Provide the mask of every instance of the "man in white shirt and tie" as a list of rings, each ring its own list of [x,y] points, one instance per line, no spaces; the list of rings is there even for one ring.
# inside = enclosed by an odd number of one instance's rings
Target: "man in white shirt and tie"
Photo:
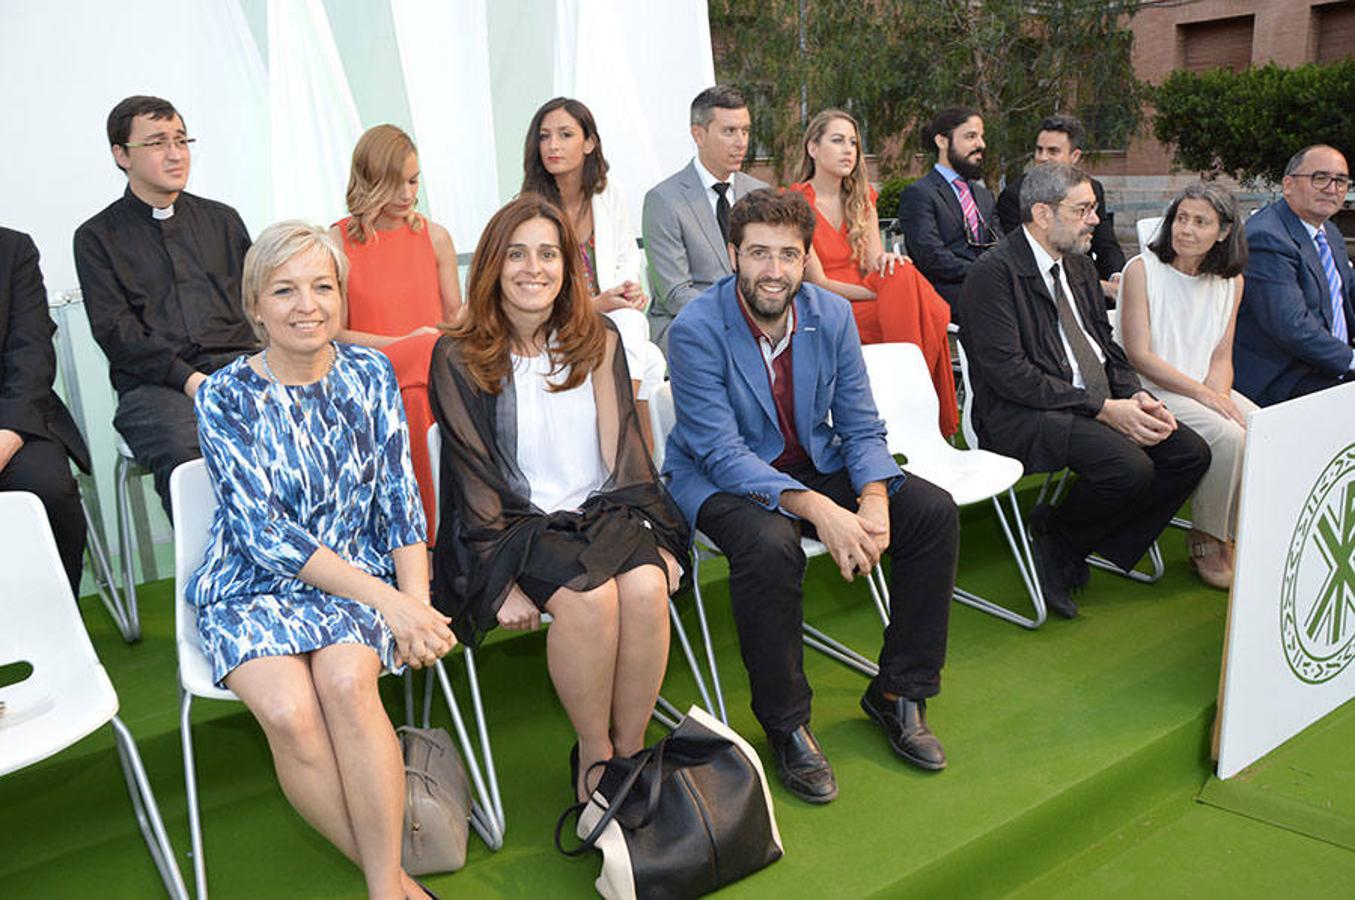
[[[751,119],[743,94],[731,85],[716,85],[699,93],[691,105],[690,128],[697,152],[692,162],[654,187],[645,195],[642,226],[653,297],[649,312],[652,339],[667,353],[667,327],[689,301],[732,272],[727,250],[729,211],[739,198],[767,184],[740,171],[749,143]]]
[[[1045,598],[1052,612],[1071,619],[1078,611],[1070,592],[1086,585],[1089,574],[1084,558],[1093,550],[1125,570],[1134,567],[1202,478],[1211,457],[1207,444],[1198,434],[1178,422],[1160,401],[1144,390],[1120,346],[1112,340],[1096,267],[1086,255],[1097,217],[1095,196],[1087,175],[1070,165],[1050,163],[1028,171],[1019,194],[1022,226],[972,265],[957,304],[961,341],[969,358],[975,423],[982,447],[1021,459],[1029,473],[1071,469],[1078,476],[1059,507],[1040,506],[1032,514],[1033,550]]]

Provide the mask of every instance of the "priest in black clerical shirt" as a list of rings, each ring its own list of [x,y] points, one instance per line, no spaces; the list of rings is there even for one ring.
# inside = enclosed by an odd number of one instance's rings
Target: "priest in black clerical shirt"
[[[167,100],[135,95],[120,102],[109,115],[107,127],[114,162],[129,178],[125,195],[85,222],[75,233],[74,248],[77,271],[93,334],[107,357],[118,402],[114,424],[139,462],[154,473],[156,488],[168,512],[168,480],[174,466],[200,456],[192,400],[207,375],[244,353],[258,349],[256,335],[242,314],[241,273],[250,237],[238,213],[227,205],[185,193],[193,143],[178,112]]]

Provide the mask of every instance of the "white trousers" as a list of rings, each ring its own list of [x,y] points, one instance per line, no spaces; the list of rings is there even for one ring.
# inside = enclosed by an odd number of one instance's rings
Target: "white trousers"
[[[1159,389],[1154,392],[1179,421],[1196,431],[1210,446],[1212,461],[1192,497],[1192,519],[1194,527],[1220,540],[1233,540],[1236,532],[1242,458],[1246,430],[1229,418],[1186,396]],[[1244,417],[1259,407],[1234,389],[1229,396]]]

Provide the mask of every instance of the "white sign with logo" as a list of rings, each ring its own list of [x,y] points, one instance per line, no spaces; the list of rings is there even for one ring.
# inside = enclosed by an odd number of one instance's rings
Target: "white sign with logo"
[[[1331,711],[1355,697],[1355,492],[1355,387],[1352,383],[1258,411],[1250,416],[1244,464],[1235,578],[1226,640],[1218,771],[1219,778],[1229,778]]]

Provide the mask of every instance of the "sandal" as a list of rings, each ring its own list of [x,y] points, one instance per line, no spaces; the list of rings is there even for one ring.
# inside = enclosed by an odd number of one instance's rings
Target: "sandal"
[[[1229,561],[1225,543],[1203,532],[1191,531],[1187,537],[1187,543],[1191,564],[1200,579],[1208,586],[1222,590],[1230,590],[1233,580],[1233,568]]]

